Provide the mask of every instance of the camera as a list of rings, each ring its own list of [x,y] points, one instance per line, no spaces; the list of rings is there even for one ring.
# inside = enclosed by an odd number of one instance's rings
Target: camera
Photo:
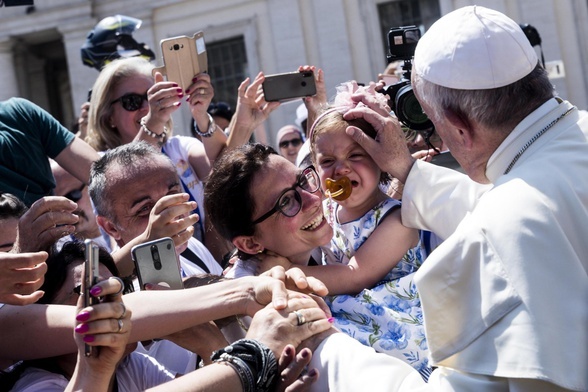
[[[418,131],[431,131],[435,128],[433,124],[424,112],[413,91],[410,80],[411,79],[412,61],[417,43],[421,36],[420,30],[415,26],[402,26],[400,27],[392,27],[388,33],[388,48],[389,52],[387,56],[388,62],[398,61],[403,60],[402,70],[403,70],[400,81],[383,89],[382,93],[387,94],[389,98],[389,105],[397,116],[400,122],[410,129]]]
[[[151,248],[152,259],[154,262],[154,266],[156,270],[160,270],[162,269],[162,265],[161,260],[159,254],[158,247],[155,245],[151,245],[150,250]]]

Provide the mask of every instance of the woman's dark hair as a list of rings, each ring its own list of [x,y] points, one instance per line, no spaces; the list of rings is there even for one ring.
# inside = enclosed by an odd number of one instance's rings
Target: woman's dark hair
[[[273,148],[259,143],[254,143],[242,146],[226,152],[216,161],[204,189],[205,211],[207,217],[219,233],[226,239],[231,241],[236,237],[242,235],[250,236],[256,232],[252,224],[255,202],[251,186],[254,177],[267,163],[271,154],[279,155]]]
[[[85,260],[85,247],[83,243],[79,241],[73,241],[65,243],[59,252],[51,253],[46,261],[47,269],[44,282],[40,289],[45,292],[44,296],[36,303],[43,304],[50,304],[54,303],[56,295],[64,284],[67,278],[67,269],[70,264]],[[16,365],[9,371],[0,373],[0,392],[10,391],[26,369],[30,367],[40,368],[50,372],[64,375],[67,379],[68,375],[58,366],[53,358],[42,358],[44,359],[29,360],[23,361]],[[111,255],[104,248],[99,248],[99,262],[107,267],[114,277],[120,275]]]
[[[13,218],[20,218],[28,209],[25,203],[16,196],[10,193],[0,192],[0,220],[8,219]]]
[[[39,290],[45,291],[45,295],[37,302],[43,304],[52,304],[58,291],[59,291],[65,282],[67,277],[67,267],[71,264],[85,260],[85,244],[79,241],[71,241],[65,243],[59,252],[51,253],[47,259],[47,270],[43,284]],[[113,276],[119,276],[118,270],[111,255],[104,248],[99,248],[99,263],[107,267]]]

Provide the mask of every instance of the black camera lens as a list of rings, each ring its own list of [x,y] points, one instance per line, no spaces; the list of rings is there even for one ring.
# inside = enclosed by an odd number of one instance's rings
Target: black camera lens
[[[397,92],[395,99],[395,112],[400,121],[404,123],[409,128],[415,130],[425,130],[433,128],[433,124],[432,123],[424,112],[413,91],[411,85],[406,85]]]
[[[179,51],[180,46],[178,44],[174,44],[173,47],[173,49],[177,51],[178,49]]]

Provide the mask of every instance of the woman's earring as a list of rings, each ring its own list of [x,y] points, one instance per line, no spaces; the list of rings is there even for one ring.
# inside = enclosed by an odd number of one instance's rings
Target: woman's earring
[[[257,251],[257,254],[260,254],[264,252],[264,249],[261,249]]]

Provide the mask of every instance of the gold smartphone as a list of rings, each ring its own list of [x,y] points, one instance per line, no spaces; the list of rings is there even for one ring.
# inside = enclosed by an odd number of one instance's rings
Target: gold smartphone
[[[175,82],[184,90],[192,84],[192,80],[194,76],[200,73],[207,72],[207,55],[203,31],[195,33],[192,37],[185,36],[181,36],[164,39],[160,42],[164,65],[153,69],[153,75],[157,72],[161,73],[170,81]]]

